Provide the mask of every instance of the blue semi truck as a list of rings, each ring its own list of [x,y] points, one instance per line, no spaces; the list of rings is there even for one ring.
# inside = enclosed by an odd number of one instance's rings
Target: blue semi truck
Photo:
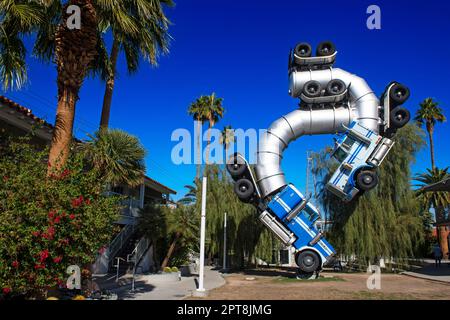
[[[324,264],[335,254],[335,250],[323,237],[322,231],[316,226],[320,219],[320,214],[315,206],[291,184],[289,184],[268,202],[267,209],[260,214],[260,220],[271,230],[277,229],[275,233],[286,245],[291,245],[296,249],[295,259],[299,269],[305,273],[312,273],[321,269]]]
[[[316,207],[299,191],[291,183],[285,186],[268,201],[262,201],[254,177],[252,170],[243,156],[237,153],[230,158],[227,165],[227,169],[231,176],[235,181],[234,190],[239,199],[244,202],[252,203],[257,207],[259,214],[259,218],[264,225],[270,230],[287,246],[292,246],[295,250],[295,260],[298,266],[301,275],[311,275],[316,272],[321,270],[324,264],[331,259],[335,252],[334,248],[323,238],[323,234],[318,225],[320,219],[320,215]]]

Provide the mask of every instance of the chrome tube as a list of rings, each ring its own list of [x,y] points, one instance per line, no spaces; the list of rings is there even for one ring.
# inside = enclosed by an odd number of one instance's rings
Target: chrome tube
[[[339,79],[345,83],[350,98],[346,107],[315,109],[306,110],[302,109],[294,111],[282,117],[274,122],[263,136],[259,143],[257,158],[255,169],[257,183],[263,199],[287,184],[281,166],[282,153],[292,141],[305,134],[332,134],[345,131],[343,125],[347,126],[355,119],[366,128],[378,133],[379,119],[378,113],[379,103],[378,99],[365,80],[342,69],[331,67],[323,70],[292,71],[289,76],[289,94],[293,97],[300,97],[305,83],[311,80],[319,81],[324,89],[330,80]]]
[[[255,169],[257,183],[261,192],[261,196],[264,198],[287,184],[280,164],[283,152],[291,142],[303,135],[308,134],[332,134],[345,131],[343,125],[348,126],[355,116],[351,108],[347,107],[341,107],[337,108],[296,110],[282,117],[274,122],[262,137],[259,144]]]

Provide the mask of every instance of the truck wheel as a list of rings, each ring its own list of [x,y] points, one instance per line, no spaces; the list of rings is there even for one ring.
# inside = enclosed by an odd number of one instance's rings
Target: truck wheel
[[[317,253],[311,250],[305,250],[298,254],[296,258],[296,262],[300,270],[306,273],[311,273],[316,271],[320,266],[320,258]]]
[[[309,80],[311,81],[306,82],[303,89],[303,94],[307,97],[312,98],[319,97],[321,94],[321,90],[322,92],[321,84],[317,81],[313,80]]]
[[[357,174],[356,179],[356,184],[358,188],[359,189],[363,191],[367,191],[374,188],[378,183],[378,176],[376,172],[375,171],[367,170],[362,170]]]
[[[410,91],[409,88],[401,84],[397,83],[393,85],[389,92],[389,96],[393,106],[397,106],[402,104],[408,99],[410,95]]]
[[[226,166],[229,173],[234,179],[241,177],[244,173],[246,169],[246,165],[245,164],[240,158],[236,156],[232,156],[228,162]]]
[[[326,93],[329,95],[339,95],[345,92],[346,88],[346,86],[344,82],[342,80],[338,79],[333,79],[327,84]]]
[[[390,115],[390,121],[391,127],[400,128],[404,126],[409,122],[410,118],[410,112],[406,108],[399,106],[398,106],[391,110]]]
[[[316,56],[329,56],[335,53],[336,51],[335,45],[332,42],[328,41],[324,41],[319,44],[316,50]]]
[[[310,57],[312,53],[312,49],[309,43],[300,43],[298,44],[297,44],[294,50],[295,54],[299,57],[303,58],[308,57]]]
[[[248,202],[254,193],[254,187],[251,181],[247,179],[243,178],[245,179],[240,179],[235,183],[234,187],[234,191],[239,199],[244,202]]]

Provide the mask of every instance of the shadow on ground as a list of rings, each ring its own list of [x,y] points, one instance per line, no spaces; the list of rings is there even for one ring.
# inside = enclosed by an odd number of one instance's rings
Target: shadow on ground
[[[155,286],[149,284],[143,281],[136,281],[135,283],[135,287],[134,291],[131,291],[131,283],[126,290],[121,288],[121,290],[117,292],[116,292],[118,296],[118,299],[132,299],[136,297],[136,295],[143,293],[147,293],[150,292],[155,289]]]

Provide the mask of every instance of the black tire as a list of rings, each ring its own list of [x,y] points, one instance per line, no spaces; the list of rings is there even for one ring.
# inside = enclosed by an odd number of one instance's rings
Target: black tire
[[[244,173],[246,169],[246,164],[239,158],[235,156],[232,156],[228,162],[226,166],[227,170],[231,176],[234,180],[239,179]]]
[[[376,172],[371,170],[362,170],[356,174],[356,185],[359,189],[363,191],[367,191],[373,189],[378,183],[378,176]]]
[[[399,106],[396,107],[390,111],[390,126],[396,128],[401,128],[407,124],[410,120],[410,114],[409,110],[403,107]]]
[[[391,102],[391,106],[394,107],[403,104],[408,99],[410,95],[410,91],[409,88],[399,83],[395,83],[397,84],[393,85],[389,92],[389,97]]]
[[[319,255],[315,252],[311,250],[305,250],[301,252],[296,256],[296,262],[300,270],[306,273],[311,273],[317,271],[320,267],[320,259]]]
[[[346,85],[342,80],[338,79],[333,79],[327,84],[326,91],[327,95],[339,95],[345,92],[346,88]]]
[[[310,44],[306,43],[300,43],[298,44],[297,44],[294,50],[296,56],[301,57],[301,58],[310,57],[312,54],[312,49]]]
[[[329,56],[335,53],[336,51],[335,45],[330,41],[324,41],[319,44],[316,50],[316,56]]]
[[[239,199],[244,202],[249,202],[251,199],[254,193],[254,187],[251,181],[247,179],[243,178],[244,179],[240,179],[235,183],[234,187],[234,191]]]
[[[311,81],[306,82],[303,88],[303,94],[307,97],[312,98],[319,97],[321,94],[322,89],[321,84],[317,81],[313,80],[309,80]]]

